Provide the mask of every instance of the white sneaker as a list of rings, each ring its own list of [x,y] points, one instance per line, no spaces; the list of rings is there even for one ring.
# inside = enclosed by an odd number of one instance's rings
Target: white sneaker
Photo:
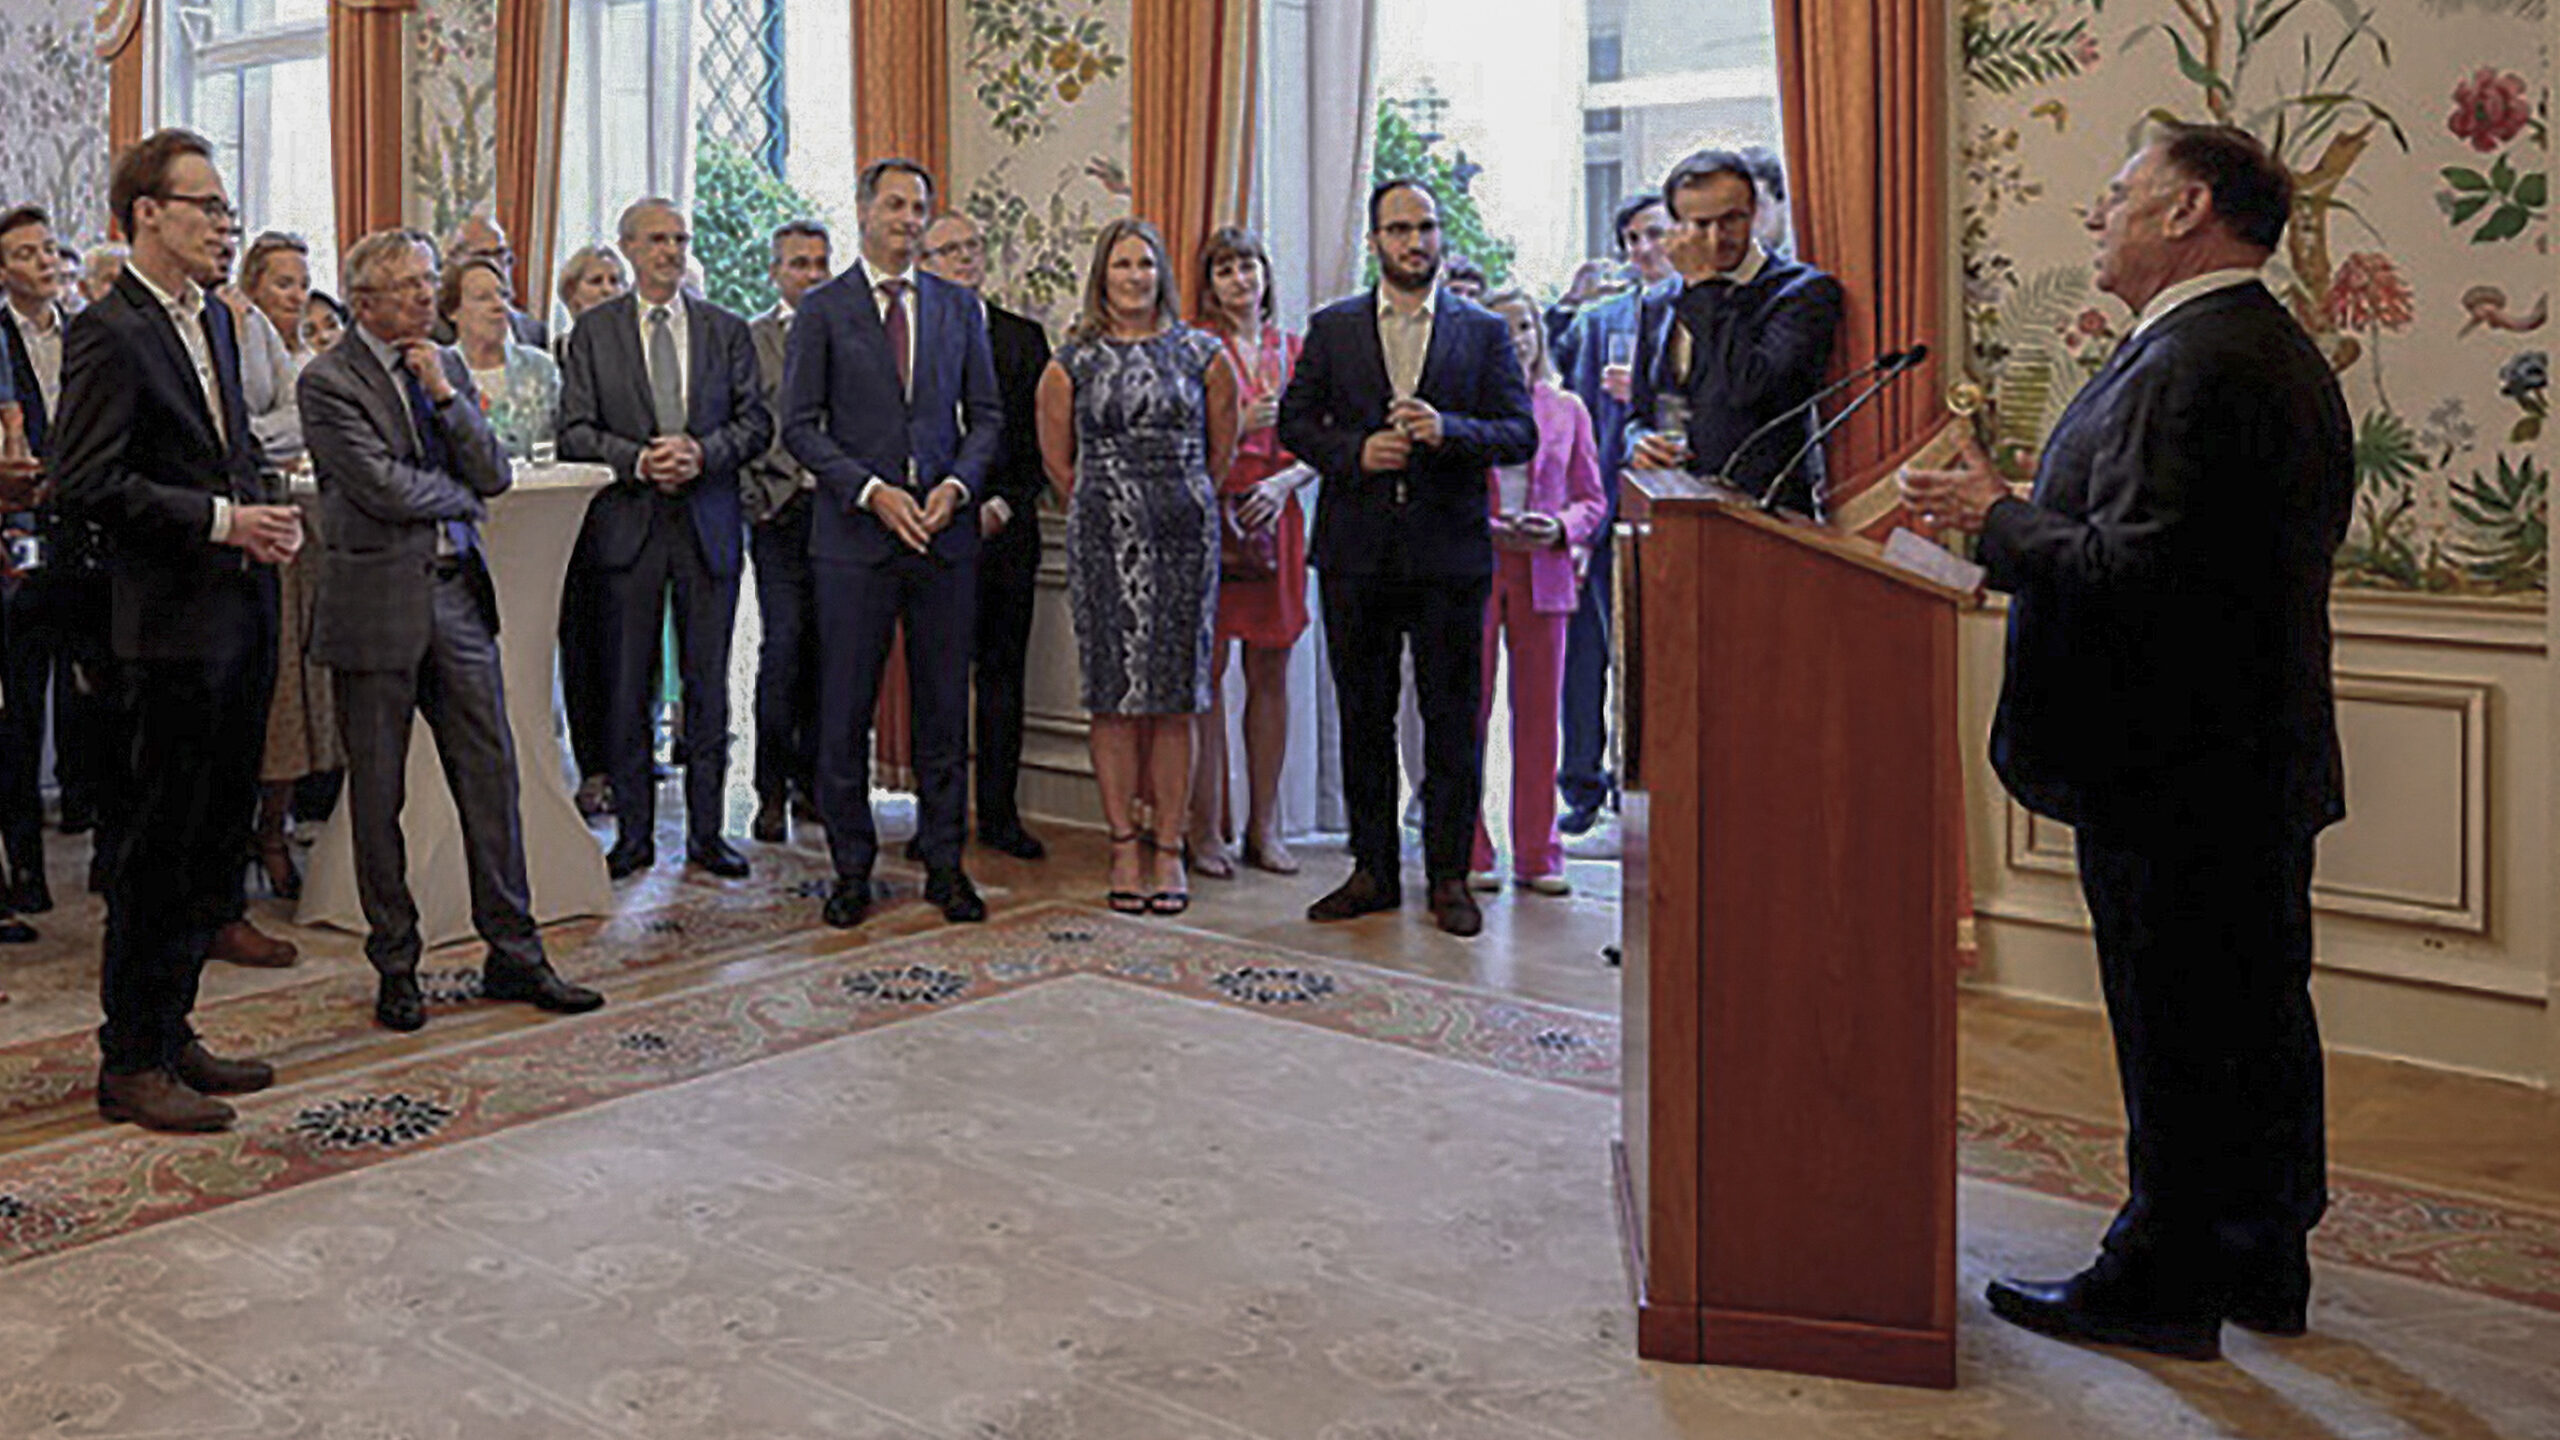
[[[1572,886],[1563,874],[1551,874],[1535,877],[1516,879],[1515,884],[1540,895],[1551,896],[1565,896],[1572,893]]]
[[[1468,884],[1470,889],[1486,893],[1497,892],[1502,888],[1502,882],[1498,872],[1487,870],[1480,870],[1469,873]]]
[[[1605,816],[1583,835],[1566,839],[1563,847],[1567,856],[1577,859],[1619,859],[1622,853],[1621,821],[1615,816]]]

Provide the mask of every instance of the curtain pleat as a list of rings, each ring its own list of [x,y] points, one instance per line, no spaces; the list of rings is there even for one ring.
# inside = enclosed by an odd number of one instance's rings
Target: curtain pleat
[[[568,21],[568,0],[500,0],[496,52],[496,212],[516,251],[515,282],[517,304],[536,316],[549,314],[557,226]]]
[[[403,223],[406,202],[403,170],[403,19],[416,0],[333,0],[329,13],[328,56],[335,203],[339,253],[345,256],[364,235]]]
[[[1199,247],[1216,227],[1244,222],[1249,212],[1254,152],[1254,92],[1260,24],[1258,0],[1135,0],[1133,15],[1131,174],[1133,212],[1159,228],[1188,305]]]

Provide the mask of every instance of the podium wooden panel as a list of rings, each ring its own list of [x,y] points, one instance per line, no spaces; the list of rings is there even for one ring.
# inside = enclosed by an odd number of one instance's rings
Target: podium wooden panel
[[[1874,544],[1761,514],[1746,500],[1684,476],[1631,475],[1621,538],[1622,754],[1626,831],[1621,1209],[1638,1286],[1640,1355],[1906,1384],[1951,1387],[1955,1370],[1955,859],[1942,844],[1963,804],[1956,729],[1956,617],[1969,598],[1886,565]]]

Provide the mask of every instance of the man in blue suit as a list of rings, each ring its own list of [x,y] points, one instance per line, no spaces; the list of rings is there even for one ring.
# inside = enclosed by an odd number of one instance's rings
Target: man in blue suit
[[[1283,444],[1323,476],[1311,560],[1322,576],[1326,630],[1341,710],[1344,780],[1355,869],[1345,884],[1310,907],[1309,919],[1332,922],[1401,905],[1395,729],[1404,648],[1410,642],[1425,733],[1424,832],[1430,907],[1442,929],[1463,937],[1479,933],[1482,919],[1465,883],[1480,798],[1481,768],[1477,723],[1484,617],[1493,571],[1486,476],[1494,466],[1527,463],[1539,441],[1528,389],[1504,320],[1440,286],[1442,237],[1436,197],[1416,180],[1380,184],[1370,198],[1371,241],[1380,273],[1379,288],[1330,305],[1312,317],[1300,361],[1280,404],[1278,427]]]
[[[619,246],[632,265],[637,289],[588,313],[573,331],[563,367],[558,448],[563,458],[606,463],[616,480],[591,502],[587,529],[614,615],[613,702],[608,730],[618,834],[607,868],[617,881],[655,864],[652,663],[672,591],[682,692],[689,862],[723,878],[744,878],[749,863],[721,834],[729,722],[729,655],[746,538],[737,472],[767,449],[773,434],[751,332],[745,320],[682,289],[690,233],[684,217],[669,200],[636,201],[620,218]]]
[[[817,481],[810,545],[819,605],[820,705],[816,795],[838,875],[823,917],[838,928],[859,925],[868,913],[877,838],[869,807],[870,725],[894,627],[903,621],[914,719],[913,752],[919,795],[918,849],[928,869],[926,896],[952,923],[983,920],[986,908],[961,867],[965,820],[968,664],[973,650],[980,529],[975,513],[1001,445],[1002,412],[984,314],[969,291],[918,270],[916,260],[933,199],[930,173],[912,161],[887,159],[865,166],[856,188],[862,257],[851,269],[806,293],[790,337],[782,407],[784,444]]]

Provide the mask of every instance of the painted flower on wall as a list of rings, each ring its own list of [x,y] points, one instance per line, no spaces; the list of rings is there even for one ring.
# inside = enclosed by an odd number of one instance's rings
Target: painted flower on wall
[[[2452,134],[2468,141],[2475,151],[2488,154],[2515,138],[2532,121],[2533,107],[2524,78],[2513,73],[2500,72],[2494,66],[2484,66],[2456,85],[2453,97],[2454,109],[2447,122]]]
[[[2347,331],[2403,331],[2414,321],[2414,294],[2389,257],[2372,251],[2352,253],[2334,272],[2326,309],[2335,328]]]

